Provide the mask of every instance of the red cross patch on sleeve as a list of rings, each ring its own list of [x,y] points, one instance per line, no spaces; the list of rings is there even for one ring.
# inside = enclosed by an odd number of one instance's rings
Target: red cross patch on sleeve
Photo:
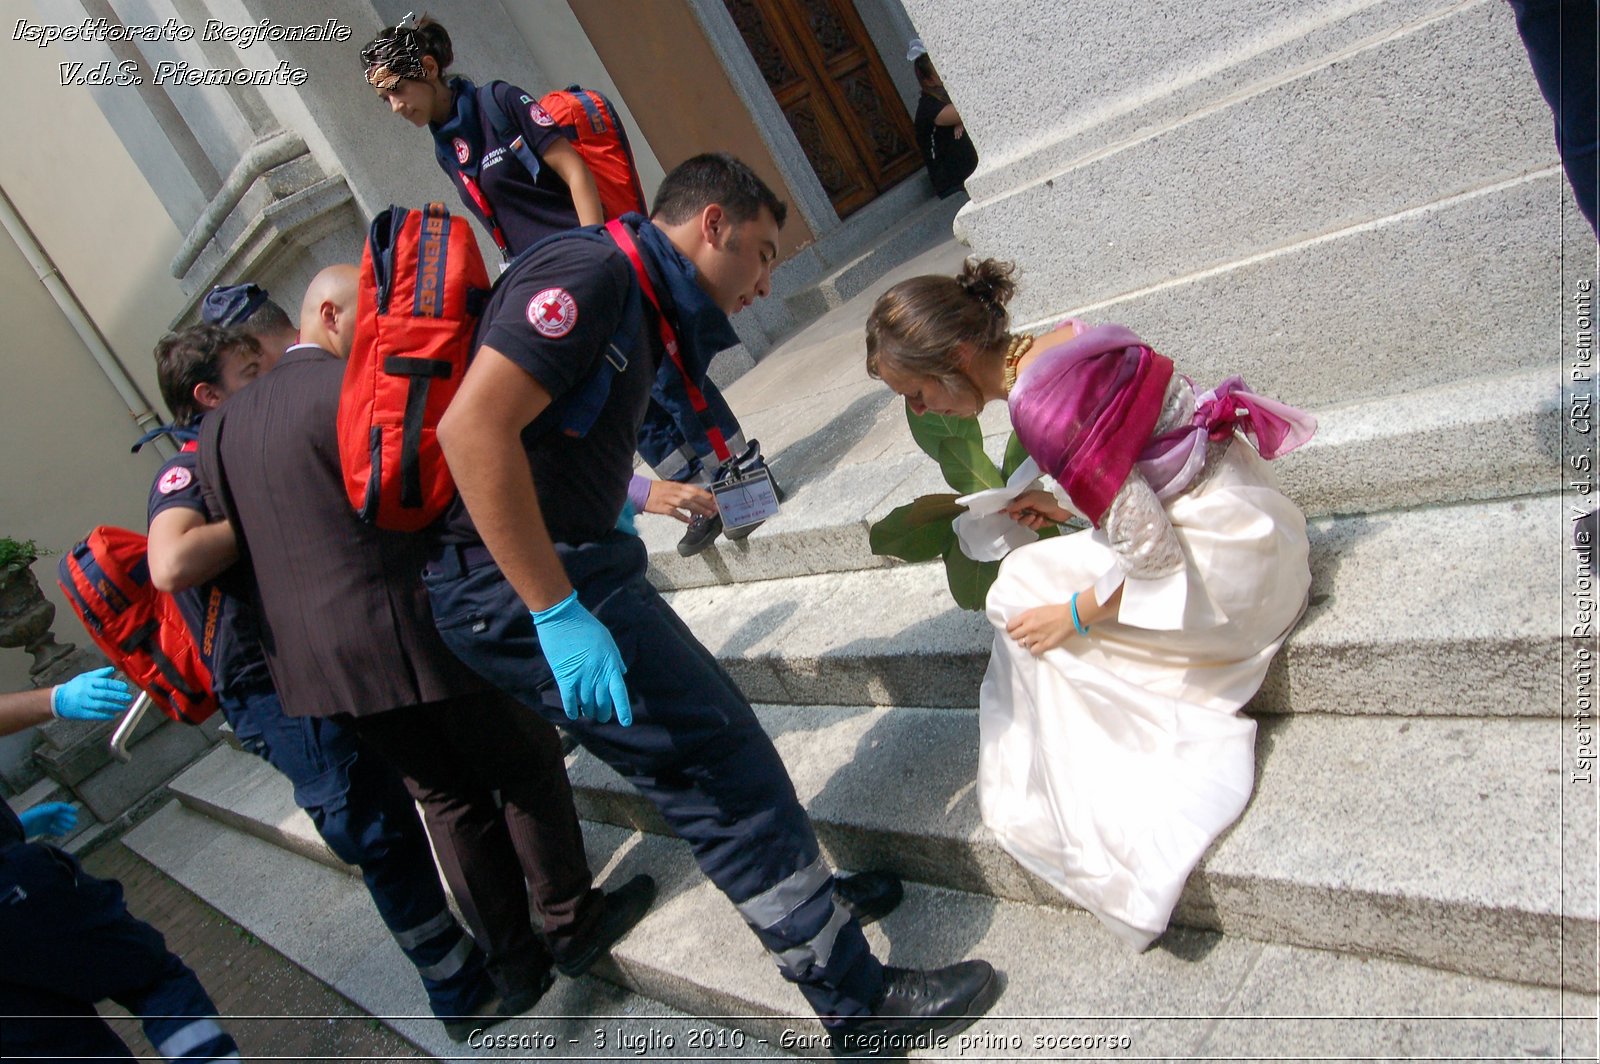
[[[158,481],[158,490],[163,496],[187,488],[192,483],[192,473],[188,468],[181,466],[175,466],[163,474]]]
[[[529,301],[526,311],[527,320],[539,334],[547,338],[556,339],[567,335],[575,325],[578,314],[577,302],[564,288],[552,287],[539,292]]]
[[[539,103],[532,103],[529,107],[529,115],[533,122],[540,126],[547,127],[555,125],[555,120]]]

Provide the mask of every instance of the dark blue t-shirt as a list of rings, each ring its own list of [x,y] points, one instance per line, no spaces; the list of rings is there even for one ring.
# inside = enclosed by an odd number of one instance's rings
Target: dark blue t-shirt
[[[213,690],[219,697],[238,698],[250,692],[271,688],[271,680],[259,640],[259,629],[254,612],[246,602],[223,588],[220,582],[213,582],[173,595],[213,677]],[[210,521],[218,518],[207,511],[197,473],[198,453],[187,448],[167,461],[151,486],[148,507],[148,521],[170,508],[181,508],[195,511]]]
[[[488,227],[488,218],[468,189],[462,170],[472,174],[499,223],[511,256],[518,253],[544,237],[580,224],[569,187],[553,168],[541,162],[547,147],[564,135],[535,99],[523,90],[503,82],[493,82],[486,93],[480,93],[481,159],[477,148],[462,137],[453,138],[448,153],[454,165],[441,154],[436,157],[457,188],[466,207]],[[491,94],[522,136],[532,153],[541,160],[537,178],[533,178],[496,132],[494,118],[483,96]],[[451,83],[458,92],[465,83],[459,78]]]
[[[656,329],[649,322],[636,330],[626,369],[615,377],[595,423],[584,438],[568,437],[553,421],[560,416],[559,399],[590,379],[618,328],[632,280],[629,261],[611,243],[575,238],[555,241],[517,263],[501,279],[480,323],[474,345],[494,348],[538,381],[552,395],[552,407],[523,431],[523,440],[546,526],[555,542],[580,543],[597,540],[616,526],[632,475],[636,442],[660,356]],[[459,498],[445,523],[445,542],[477,542],[477,534]]]

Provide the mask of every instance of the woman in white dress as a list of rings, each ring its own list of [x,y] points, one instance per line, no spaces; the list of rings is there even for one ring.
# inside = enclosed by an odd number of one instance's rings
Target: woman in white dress
[[[1305,517],[1281,492],[1264,463],[1308,440],[1316,424],[1304,413],[1249,393],[1237,377],[1204,394],[1127,329],[1069,322],[1039,337],[1011,336],[1005,306],[1014,290],[1009,264],[970,260],[958,278],[925,276],[902,282],[880,297],[867,324],[868,371],[907,399],[913,411],[974,417],[988,401],[1005,399],[1020,440],[1046,479],[1016,486],[989,508],[1028,530],[1081,514],[1094,528],[1018,547],[1007,555],[986,604],[997,635],[980,695],[979,801],[984,823],[1019,862],[1141,950],[1165,930],[1185,881],[1211,842],[1241,813],[1253,788],[1255,724],[1238,711],[1260,686],[1272,657],[1304,609],[1309,585]],[[1005,542],[1034,538],[1012,526]]]

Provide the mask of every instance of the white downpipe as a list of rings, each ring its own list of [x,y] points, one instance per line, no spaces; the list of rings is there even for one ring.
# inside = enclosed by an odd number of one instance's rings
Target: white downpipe
[[[141,433],[162,423],[162,419],[157,415],[112,351],[97,327],[89,317],[74,293],[16,210],[4,189],[0,187],[0,221],[64,316],[117,392]],[[173,452],[170,443],[163,437],[154,442],[162,454],[169,458]]]

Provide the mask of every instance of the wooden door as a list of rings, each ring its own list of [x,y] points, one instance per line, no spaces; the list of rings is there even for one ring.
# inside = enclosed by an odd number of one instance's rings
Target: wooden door
[[[911,120],[850,0],[723,0],[837,213],[843,218],[916,171],[921,165]]]

